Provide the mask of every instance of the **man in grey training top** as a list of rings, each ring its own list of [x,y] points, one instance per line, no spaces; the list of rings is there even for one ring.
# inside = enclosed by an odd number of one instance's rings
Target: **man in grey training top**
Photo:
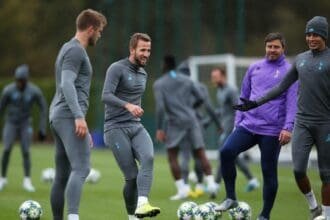
[[[207,188],[210,194],[215,193],[216,187],[212,173],[210,164],[206,156],[204,147],[205,146],[201,129],[194,109],[203,103],[203,98],[196,86],[190,78],[182,74],[178,74],[175,70],[176,65],[174,56],[170,55],[164,56],[163,65],[163,76],[156,80],[153,86],[156,105],[156,126],[157,128],[156,137],[159,142],[164,142],[167,148],[168,159],[173,178],[175,179],[175,184],[177,188],[177,194],[169,198],[172,200],[177,200],[187,198],[190,193],[190,188],[185,183],[182,177],[180,167],[178,161],[178,154],[186,137],[191,141],[191,148],[195,157],[200,161],[205,175],[206,175]],[[191,100],[194,95],[196,100],[193,105]],[[165,127],[165,117],[167,117],[167,123]]]
[[[293,132],[292,143],[292,156],[294,173],[296,182],[300,190],[304,195],[308,203],[311,214],[311,220],[322,214],[322,210],[317,202],[306,173],[309,159],[309,155],[313,145],[315,144],[317,150],[319,170],[322,183],[321,195],[322,199],[322,205],[325,219],[330,220],[330,89],[330,80],[329,76],[330,72],[330,51],[326,44],[328,37],[328,23],[326,17],[316,16],[307,22],[305,33],[306,35],[306,40],[309,50],[297,55],[294,63],[291,69],[281,83],[262,97],[254,101],[243,99],[241,104],[234,106],[237,110],[246,111],[259,106],[275,98],[280,95],[290,87],[295,81],[299,80],[298,99],[298,108]]]
[[[110,147],[119,166],[124,175],[125,181],[125,185],[123,191],[124,198],[129,220],[134,220],[138,218],[153,217],[160,213],[160,208],[151,206],[148,201],[148,196],[151,188],[153,176],[153,165],[154,153],[152,141],[148,133],[141,123],[140,117],[145,113],[141,107],[141,98],[146,88],[147,74],[143,67],[147,64],[151,50],[151,39],[147,34],[141,33],[136,33],[131,36],[129,47],[130,53],[129,57],[118,61],[114,63],[108,68],[103,89],[102,100],[105,105],[104,139],[107,146]],[[136,159],[139,163],[140,167],[137,166]]]
[[[36,86],[28,81],[29,69],[27,65],[19,65],[15,71],[15,78],[16,82],[8,85],[4,88],[0,100],[0,113],[7,109],[7,113],[3,130],[3,138],[4,146],[1,164],[2,165],[0,181],[0,192],[7,183],[7,170],[11,151],[16,137],[19,137],[21,143],[21,147],[23,159],[24,173],[23,187],[26,191],[33,192],[35,191],[30,178],[30,172],[31,166],[29,149],[32,136],[31,117],[31,109],[35,103],[39,106],[40,110],[39,139],[42,140],[46,137],[46,132],[47,105],[44,97],[40,89]]]
[[[63,45],[57,57],[55,65],[56,91],[50,109],[50,124],[55,142],[55,160],[56,172],[54,181],[51,192],[51,204],[54,220],[63,220],[63,214],[65,196],[68,209],[68,220],[79,220],[78,212],[82,188],[90,169],[90,148],[92,143],[85,117],[88,109],[89,101],[89,95],[92,73],[92,67],[86,51],[86,47],[95,45],[100,37],[104,27],[107,23],[106,19],[100,12],[88,9],[81,12],[76,19],[76,32],[75,37]]]

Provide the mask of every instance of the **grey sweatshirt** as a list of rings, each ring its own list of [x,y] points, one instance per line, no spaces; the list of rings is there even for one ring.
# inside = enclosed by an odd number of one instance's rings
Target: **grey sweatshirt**
[[[26,88],[22,91],[18,89],[15,83],[11,83],[4,88],[1,96],[0,103],[0,112],[7,110],[6,121],[11,123],[18,124],[23,121],[30,120],[31,110],[34,104],[38,105],[40,109],[40,117],[39,128],[41,132],[46,133],[47,105],[45,99],[41,91],[38,87],[31,83],[27,83]]]
[[[219,118],[214,110],[213,105],[212,107],[211,101],[208,90],[205,84],[204,84],[200,82],[195,82],[196,86],[202,96],[203,102],[204,100],[203,105],[202,105],[194,110],[196,110],[196,115],[199,121],[207,121],[207,123],[211,122],[211,120],[215,123],[218,129],[221,129],[222,126],[221,125]],[[208,114],[209,118],[205,119],[204,116],[203,110],[204,108],[207,114]],[[196,99],[193,95],[194,100],[193,102],[197,101],[194,99]]]
[[[85,49],[79,42],[77,39],[73,38],[68,42],[63,45],[57,57],[55,65],[56,91],[50,107],[50,120],[57,118],[84,118],[87,112],[89,104],[89,95],[92,73],[92,67],[89,58]]]
[[[233,87],[226,85],[222,86],[224,87],[218,87],[216,96],[217,98],[218,105],[217,112],[219,114],[221,118],[222,126],[226,131],[231,130],[232,130],[234,126],[235,116],[235,110],[231,107],[238,102],[238,98],[239,94],[237,90]]]
[[[296,117],[299,121],[309,123],[330,123],[330,51],[327,47],[324,51],[307,51],[298,55],[291,69],[281,83],[270,91],[263,97],[257,100],[257,104],[262,104],[278,96],[293,84],[297,80],[299,80],[298,97],[298,109]]]
[[[146,87],[147,75],[146,71],[142,68],[130,62],[128,58],[126,58],[112,64],[108,69],[106,74],[106,78],[104,84],[102,96],[102,100],[105,105],[105,119],[104,130],[106,131],[113,128],[119,128],[131,126],[132,124],[140,121],[140,119],[133,116],[124,106],[128,103],[136,105],[141,106],[141,98],[144,92]]]
[[[153,86],[156,104],[156,123],[157,129],[164,129],[165,113],[167,117],[167,122],[183,128],[187,128],[191,127],[193,123],[198,123],[194,108],[191,103],[191,97],[194,96],[196,97],[196,103],[202,103],[202,96],[191,79],[183,74],[178,74],[174,71],[170,71],[155,81]]]

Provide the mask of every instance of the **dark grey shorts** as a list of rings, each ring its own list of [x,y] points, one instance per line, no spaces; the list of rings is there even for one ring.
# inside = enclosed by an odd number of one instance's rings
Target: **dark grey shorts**
[[[183,145],[185,146],[189,146],[193,149],[197,149],[205,146],[205,145],[201,128],[199,124],[200,123],[194,123],[191,127],[183,129],[182,127],[176,125],[170,124],[169,123],[166,129],[166,140],[165,145],[167,148],[180,147]]]
[[[330,124],[309,124],[297,121],[296,120],[294,128],[292,142],[292,158],[293,162],[294,170],[300,172],[306,172],[308,164],[309,157],[312,147],[315,145],[317,151],[318,161],[319,170],[321,175],[321,178],[327,181],[330,181]]]

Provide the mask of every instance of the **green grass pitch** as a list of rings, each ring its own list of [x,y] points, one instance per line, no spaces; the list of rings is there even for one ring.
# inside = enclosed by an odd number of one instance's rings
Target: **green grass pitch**
[[[93,150],[92,155],[92,167],[101,171],[102,176],[100,180],[97,184],[86,184],[84,190],[81,201],[80,212],[81,220],[123,220],[127,219],[127,215],[125,211],[122,195],[123,178],[115,162],[110,150]],[[46,220],[51,219],[51,212],[49,200],[50,184],[44,183],[40,180],[41,171],[45,168],[53,166],[53,150],[51,146],[47,145],[34,145],[31,150],[32,154],[32,178],[37,191],[34,193],[25,192],[22,188],[22,161],[19,147],[16,145],[13,150],[11,157],[8,173],[8,177],[9,183],[6,187],[0,194],[0,219],[13,220],[18,219],[18,208],[21,203],[29,198],[38,201],[42,205],[44,213],[42,219]],[[308,211],[306,202],[303,197],[299,192],[294,182],[291,167],[280,166],[279,171],[279,189],[277,198],[272,213],[272,220],[297,219],[308,219]],[[150,195],[150,200],[152,204],[161,207],[161,214],[153,219],[164,220],[176,220],[176,209],[182,201],[169,201],[168,198],[176,192],[166,159],[165,155],[157,154],[155,161],[154,181]],[[253,219],[255,219],[262,205],[262,198],[261,189],[248,193],[243,192],[246,181],[239,172],[236,187],[239,200],[245,201],[252,206],[253,214]],[[316,170],[310,170],[309,175],[319,202],[320,194],[320,181]],[[251,165],[255,175],[261,180],[261,173],[258,164]],[[223,185],[221,185],[220,193],[215,201],[218,202],[223,199],[225,195]],[[208,201],[208,195],[194,200],[199,204]],[[229,219],[226,212],[223,219]]]

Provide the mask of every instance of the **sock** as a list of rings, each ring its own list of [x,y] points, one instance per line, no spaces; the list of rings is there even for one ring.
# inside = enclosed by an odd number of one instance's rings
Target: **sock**
[[[139,218],[137,218],[133,215],[128,215],[128,220],[137,220]]]
[[[69,214],[68,216],[68,220],[79,220],[79,215],[77,214]]]
[[[203,184],[199,183],[197,183],[195,187],[195,190],[202,190],[203,192],[204,188]]]
[[[214,176],[213,175],[210,175],[206,176],[206,181],[208,186],[211,185],[215,185]]]
[[[326,220],[330,220],[330,206],[326,206],[322,205],[322,210],[323,208],[324,215],[326,219]]]
[[[308,192],[310,193],[304,194],[308,203],[309,207],[311,210],[316,208],[317,206],[317,202],[313,191]]]
[[[148,203],[148,198],[144,196],[138,196],[138,198],[137,207],[138,207],[144,204]]]
[[[185,188],[185,184],[183,179],[178,179],[180,180],[175,181],[175,184],[177,188],[178,192],[183,191]]]

